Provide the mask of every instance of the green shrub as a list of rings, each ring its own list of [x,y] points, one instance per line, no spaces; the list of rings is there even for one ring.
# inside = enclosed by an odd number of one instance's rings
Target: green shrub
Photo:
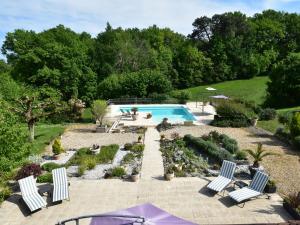
[[[276,118],[277,114],[276,110],[272,108],[265,108],[267,109],[262,109],[259,113],[259,119],[262,120],[269,121],[267,120],[272,120]]]
[[[233,160],[233,156],[227,150],[223,150],[219,148],[216,144],[210,141],[207,141],[201,138],[195,137],[194,137],[191,135],[185,135],[184,137],[184,141],[185,141],[187,145],[193,146],[198,149],[196,150],[202,151],[207,154],[215,160],[220,163],[222,163],[223,160],[228,160],[232,161]]]
[[[11,189],[9,187],[5,186],[6,187],[0,187],[0,204],[8,198],[12,193]]]
[[[122,167],[114,167],[112,170],[112,176],[115,177],[121,177],[125,175],[126,173],[124,168]]]
[[[16,181],[17,180],[33,175],[34,177],[38,177],[41,173],[41,169],[40,165],[39,165],[32,163],[30,164],[24,165],[18,172],[16,177]]]
[[[53,183],[52,173],[48,172],[48,173],[43,174],[37,177],[37,183]]]
[[[127,143],[124,145],[124,149],[127,150],[131,150],[133,146],[133,144],[131,143]]]
[[[251,124],[250,120],[243,118],[235,118],[231,119],[227,118],[215,118],[211,123],[210,125],[218,127],[247,127],[251,125]]]
[[[84,175],[84,171],[85,172],[87,168],[85,164],[81,164],[78,168],[78,172],[79,176],[80,176]]]
[[[291,123],[293,115],[292,113],[288,112],[287,113],[279,114],[278,119],[279,122],[283,124],[287,124],[287,125]]]
[[[300,136],[296,136],[294,139],[294,143],[295,145],[298,149],[299,151],[300,149]]]
[[[120,178],[125,175],[126,175],[125,169],[122,167],[115,167],[113,168],[112,168],[108,170],[107,171],[104,177],[105,179],[114,177],[118,177]]]
[[[145,147],[145,145],[143,144],[134,144],[131,150],[130,149],[131,152],[139,154],[143,152]]]
[[[224,148],[228,151],[233,154],[239,150],[237,141],[224,134],[220,134],[216,131],[212,131],[207,135],[205,137],[205,135],[201,137],[205,140],[210,141],[211,141],[218,145],[220,147]]]
[[[94,157],[87,157],[83,159],[82,164],[83,164],[85,165],[87,170],[90,170],[95,168],[96,164],[96,158]]]
[[[218,103],[216,109],[218,116],[217,115],[212,123],[212,125],[216,126],[225,127],[246,127],[251,125],[251,120],[255,115],[254,111],[251,109],[246,107],[244,104],[226,100],[227,101],[222,101]]]
[[[235,158],[238,160],[246,160],[247,158],[247,153],[244,151],[237,151],[235,155]]]
[[[300,112],[296,112],[298,113],[294,113],[290,126],[290,132],[293,137],[299,136],[300,134]]]
[[[61,144],[61,143],[60,139],[55,139],[53,144],[52,146],[52,150],[55,155],[62,154],[60,153],[64,152],[64,150]]]
[[[123,165],[124,164],[128,164],[134,161],[135,157],[135,155],[133,153],[129,153],[125,155],[122,160],[121,164]]]
[[[62,167],[62,165],[57,164],[53,162],[48,162],[50,163],[46,163],[41,166],[42,170],[44,170],[50,172],[54,169],[56,169]]]
[[[113,161],[115,155],[119,149],[119,146],[115,144],[111,144],[113,145],[103,146],[101,146],[101,148],[100,152],[96,155],[97,161],[97,162],[102,163],[109,163]]]
[[[179,104],[186,104],[186,103],[191,97],[191,93],[188,91],[176,91],[173,95],[173,97],[177,99]]]

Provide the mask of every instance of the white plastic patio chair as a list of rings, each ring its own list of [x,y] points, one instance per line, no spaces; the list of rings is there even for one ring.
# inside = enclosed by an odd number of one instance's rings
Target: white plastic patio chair
[[[47,203],[46,202],[38,192],[38,190],[36,186],[36,183],[33,176],[30,176],[19,180],[18,181],[23,199],[26,204],[30,210],[32,212],[43,207],[46,207]]]
[[[216,192],[219,192],[226,189],[225,188],[233,181],[233,176],[235,171],[236,165],[237,164],[226,160],[223,160],[222,166],[220,171],[220,175],[215,179],[208,184],[207,188],[208,188]]]

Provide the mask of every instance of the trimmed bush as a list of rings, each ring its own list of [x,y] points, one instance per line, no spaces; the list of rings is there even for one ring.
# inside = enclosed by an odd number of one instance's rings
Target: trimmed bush
[[[53,144],[52,147],[52,152],[56,155],[63,153],[64,151],[63,147],[62,147],[60,139],[55,139]]]
[[[277,114],[276,110],[272,108],[265,108],[267,109],[262,109],[259,113],[259,119],[262,120],[269,121],[267,120],[272,120],[276,118]]]
[[[44,170],[50,172],[54,169],[56,169],[61,167],[63,166],[52,162],[48,162],[50,163],[46,163],[41,166],[42,170]]]
[[[52,173],[48,172],[48,173],[43,174],[37,177],[37,183],[53,183]]]
[[[41,169],[40,165],[39,165],[32,163],[33,164],[29,164],[24,166],[19,170],[17,174],[16,179],[17,180],[33,175],[35,177],[39,177],[37,176],[41,175],[42,170]]]
[[[228,151],[224,149],[220,149],[216,144],[210,141],[207,141],[201,138],[195,137],[194,137],[191,135],[185,135],[184,137],[184,141],[185,141],[187,145],[193,146],[198,149],[196,150],[202,151],[217,161],[217,162],[222,163],[223,160],[227,160],[231,161],[233,160],[233,156]]]

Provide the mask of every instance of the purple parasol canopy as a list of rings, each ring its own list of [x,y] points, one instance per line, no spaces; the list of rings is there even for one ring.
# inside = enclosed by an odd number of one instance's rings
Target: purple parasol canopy
[[[193,223],[172,215],[161,209],[149,203],[140,205],[119,211],[111,212],[113,213],[103,214],[104,215],[111,215],[111,217],[94,217],[89,225],[147,225],[198,225]],[[143,219],[134,218],[118,217],[119,216],[137,216],[145,219],[143,223]]]

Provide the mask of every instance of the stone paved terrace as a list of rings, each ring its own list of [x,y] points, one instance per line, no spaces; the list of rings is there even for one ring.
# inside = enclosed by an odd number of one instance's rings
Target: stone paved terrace
[[[71,181],[70,192],[71,196],[71,200],[55,205],[50,205],[49,207],[36,212],[32,216],[28,216],[28,213],[23,205],[17,202],[21,195],[16,194],[7,201],[4,202],[0,209],[0,225],[34,225],[41,224],[46,225],[54,224],[60,220],[81,215],[96,214],[113,211],[149,202],[175,215],[199,224],[227,224],[260,223],[281,222],[285,220],[291,219],[282,207],[281,198],[277,195],[272,195],[270,200],[263,198],[247,202],[244,208],[237,207],[227,196],[223,197],[218,195],[212,196],[208,193],[205,187],[208,181],[204,179],[196,178],[176,178],[170,182],[166,181],[153,179],[149,180],[141,180],[136,183],[118,180],[87,180]]]
[[[142,165],[141,176],[142,179],[147,179],[145,180],[153,179],[161,177],[164,173],[163,162],[162,156],[160,150],[160,144],[159,139],[160,141],[160,135],[158,131],[153,127],[148,127],[148,128],[145,134],[145,139],[144,141],[145,147]]]

